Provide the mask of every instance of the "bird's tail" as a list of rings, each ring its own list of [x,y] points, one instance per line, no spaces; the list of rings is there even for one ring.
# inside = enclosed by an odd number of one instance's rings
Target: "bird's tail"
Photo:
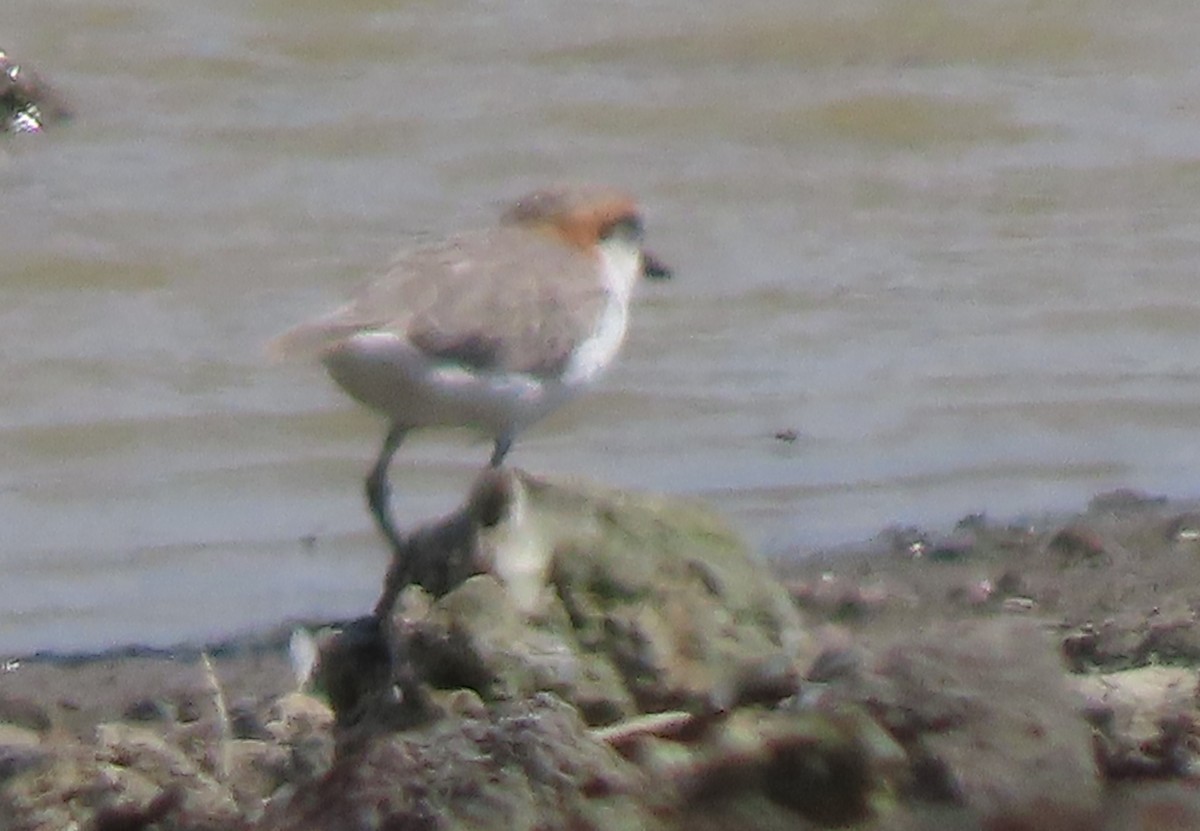
[[[320,358],[340,341],[357,330],[356,326],[342,323],[331,317],[303,323],[270,340],[265,346],[265,352],[269,360],[274,363],[297,360],[310,360]]]

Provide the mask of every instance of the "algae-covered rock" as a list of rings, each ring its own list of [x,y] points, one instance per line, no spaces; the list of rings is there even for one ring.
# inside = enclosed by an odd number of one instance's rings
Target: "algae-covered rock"
[[[334,828],[352,811],[357,828],[787,828],[867,822],[891,807],[905,754],[861,708],[849,703],[815,710],[800,695],[800,670],[812,657],[809,637],[781,584],[708,509],[692,503],[541,480],[515,471],[484,474],[463,510],[438,525],[415,531],[390,571],[375,617],[354,622],[324,642],[314,679],[331,694],[340,727],[336,759],[325,778],[268,811],[265,831]]]
[[[589,730],[573,709],[548,692],[517,703],[497,704],[471,715],[434,722],[412,730],[366,732],[344,747],[328,776],[269,808],[257,831],[373,831],[415,827],[432,831],[506,831],[526,829],[576,829],[580,831],[736,829],[752,831],[852,826],[892,814],[896,780],[905,758],[897,745],[860,708],[842,707],[832,711],[744,708],[729,714],[644,717],[629,725]]]
[[[675,709],[719,710],[761,697],[777,700],[795,690],[798,661],[808,658],[809,641],[790,599],[773,575],[707,507],[678,500],[606,490],[574,483],[550,483],[520,472],[485,473],[463,511],[434,529],[422,531],[395,565],[378,607],[395,674],[404,673],[435,689],[472,688],[487,702],[510,700],[549,690],[578,707],[590,723],[606,723],[638,713]],[[409,575],[437,596],[402,589],[397,574]],[[432,558],[440,534],[448,560]]]
[[[573,709],[547,695],[496,708],[483,718],[445,719],[415,731],[375,733],[344,749],[332,771],[320,781],[268,809],[258,831],[381,831],[385,829],[460,829],[511,831],[542,829],[656,829],[665,827],[646,806],[654,798],[641,771],[589,734]]]

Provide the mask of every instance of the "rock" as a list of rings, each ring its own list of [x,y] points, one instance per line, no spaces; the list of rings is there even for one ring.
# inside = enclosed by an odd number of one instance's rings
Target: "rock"
[[[704,716],[676,713],[637,718],[631,724],[588,730],[574,709],[548,693],[524,701],[495,705],[478,715],[445,719],[409,731],[359,733],[359,740],[347,745],[326,777],[269,806],[257,831],[317,831],[346,828],[350,816],[357,831],[399,828],[433,828],[449,831],[552,828],[593,829],[775,829],[809,827],[805,822],[842,826],[871,819],[890,810],[905,755],[861,710],[846,706],[832,711],[742,708],[733,713]]]
[[[1111,563],[1111,556],[1109,552],[1111,545],[1104,538],[1089,527],[1081,525],[1068,525],[1055,533],[1047,543],[1047,551],[1057,556],[1062,564],[1066,566],[1088,563],[1099,565],[1107,565]]]
[[[37,133],[42,131],[47,123],[68,117],[69,113],[60,96],[36,74],[23,65],[16,62],[4,51],[0,49],[0,132],[27,133]]]
[[[1080,715],[1080,699],[1067,687],[1061,663],[1047,638],[1032,624],[1002,619],[976,623],[964,622],[899,636],[880,656],[857,696],[863,700],[907,749],[913,770],[908,790],[920,799],[968,808],[984,827],[1058,830],[1097,828],[1101,795],[1089,728]]]
[[[235,815],[234,806],[225,788],[187,756],[152,729],[117,723],[98,726],[96,733],[96,747],[98,758],[131,773],[139,774],[161,789],[172,785],[185,786],[186,792],[180,810],[206,815]]]
[[[45,707],[39,703],[30,699],[17,696],[11,696],[0,694],[0,723],[4,723],[38,732],[45,732],[51,728],[51,719]]]
[[[306,736],[331,731],[334,719],[333,713],[328,704],[313,696],[297,692],[284,695],[275,700],[268,710],[265,731],[273,738],[281,743],[290,744]]]
[[[230,742],[226,755],[229,770],[228,784],[243,817],[250,820],[257,820],[269,798],[285,785],[293,782],[293,768],[288,748],[266,741],[250,739],[237,739]]]
[[[1106,803],[1107,822],[1102,826],[1109,831],[1191,831],[1200,827],[1200,797],[1193,782],[1176,782],[1172,783],[1152,782],[1138,787],[1114,786]]]
[[[234,828],[241,814],[227,790],[201,771],[182,753],[152,729],[115,723],[98,726],[94,744],[61,739],[53,748],[53,757],[46,763],[8,779],[0,793],[0,816],[10,817],[9,831],[57,831],[64,828],[115,829],[148,827],[152,822],[164,829],[203,831]]]
[[[512,603],[504,586],[491,576],[474,576],[444,597],[433,602],[407,592],[396,615],[393,642],[401,645],[406,660],[413,661],[419,676],[438,689],[468,689],[477,693],[484,702],[510,700],[541,690],[568,694],[581,674],[580,659],[572,650],[573,643],[549,627],[532,626]],[[563,630],[570,625],[562,612],[554,622]],[[610,695],[620,696],[623,692],[614,684]]]
[[[175,721],[175,714],[174,709],[169,702],[155,698],[141,698],[132,702],[124,709],[122,716],[123,720],[138,722],[157,722],[167,724]]]
[[[806,708],[768,710],[744,709],[684,725],[673,720],[659,725],[656,718],[640,738],[635,730],[606,728],[600,734],[618,742],[622,752],[650,774],[655,790],[671,795],[672,828],[712,828],[764,829],[806,827],[805,820],[823,827],[846,827],[893,812],[893,793],[904,766],[904,751],[864,713],[853,706],[824,710]]]
[[[706,511],[692,504],[541,481],[514,471],[482,476],[464,511],[410,537],[405,561],[394,562],[375,616],[351,623],[334,635],[323,635],[314,678],[336,709],[337,756],[325,776],[271,803],[261,824],[264,830],[341,828],[351,814],[360,828],[784,828],[810,822],[842,825],[867,821],[890,810],[907,757],[861,707],[845,702],[814,708],[801,695],[801,669],[815,658],[815,647],[781,583]],[[281,738],[280,719],[268,717],[267,730]],[[434,563],[439,537],[447,557]]]
[[[657,829],[665,826],[644,808],[651,798],[644,775],[603,743],[591,737],[573,709],[550,696],[536,696],[530,700],[497,707],[488,718],[444,720],[410,732],[374,734],[346,750],[327,776],[287,800],[270,805],[256,831],[381,831],[385,829],[458,829],[520,831],[547,828],[601,829]]]
[[[10,724],[0,724],[0,782],[10,777],[36,767],[50,758],[50,751],[43,746],[42,739],[38,733],[26,728]]]
[[[283,779],[289,783],[301,783],[317,778],[325,773],[334,761],[334,714],[328,705],[312,696],[301,693],[293,693],[281,697],[274,702],[268,712],[265,730],[275,744],[286,753],[286,765],[282,772]]]
[[[1195,668],[1148,666],[1125,671],[1072,679],[1087,703],[1088,712],[1097,731],[1097,758],[1108,780],[1158,778],[1193,777],[1200,771],[1195,744],[1195,724],[1200,723],[1200,716],[1197,712],[1197,677]]]
[[[519,472],[491,471],[482,476],[463,511],[437,526],[414,534],[411,546],[393,567],[378,607],[383,614],[374,647],[369,642],[369,624],[354,626],[354,654],[366,656],[356,671],[345,664],[333,675],[338,714],[367,695],[344,696],[342,689],[378,672],[378,650],[386,644],[391,668],[386,688],[375,692],[381,707],[397,690],[404,706],[433,718],[427,690],[473,689],[485,703],[514,700],[550,690],[577,707],[590,724],[600,724],[642,713],[673,709],[721,710],[753,698],[783,698],[795,691],[799,676],[796,666],[813,658],[813,648],[788,595],[764,563],[755,558],[707,508],[692,503],[598,489],[575,483],[550,483]],[[453,555],[432,565],[429,557],[439,536]],[[400,590],[401,574],[413,576],[425,589]]]
[[[271,738],[263,721],[260,717],[258,703],[252,699],[244,698],[229,704],[228,711],[229,730],[233,738],[240,739],[254,739],[261,740]]]

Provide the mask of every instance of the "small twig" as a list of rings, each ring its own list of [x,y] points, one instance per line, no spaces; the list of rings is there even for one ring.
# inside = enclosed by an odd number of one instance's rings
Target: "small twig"
[[[692,713],[680,711],[671,711],[638,716],[606,727],[596,728],[591,731],[592,736],[618,749],[643,736],[652,736],[660,738],[677,738],[697,723],[698,717]]]
[[[201,658],[212,694],[218,721],[218,751],[216,761],[216,775],[219,782],[226,783],[229,777],[230,759],[230,744],[232,737],[232,732],[224,693],[209,656],[207,652],[202,652]]]

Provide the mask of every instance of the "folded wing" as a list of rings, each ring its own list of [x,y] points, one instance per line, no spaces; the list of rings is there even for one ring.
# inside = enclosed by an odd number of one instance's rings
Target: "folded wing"
[[[524,229],[502,228],[487,232],[461,235],[399,256],[385,274],[363,287],[350,302],[327,315],[289,330],[267,346],[275,358],[320,357],[361,334],[384,333],[397,335],[432,357],[480,371],[521,372],[543,377],[561,372],[578,343],[589,336],[606,302],[605,288],[597,282],[597,264],[576,249]]]

